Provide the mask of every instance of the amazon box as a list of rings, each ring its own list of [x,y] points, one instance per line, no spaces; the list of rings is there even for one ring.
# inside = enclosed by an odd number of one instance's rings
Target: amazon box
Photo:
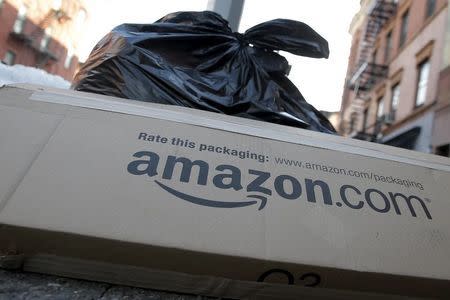
[[[11,86],[0,88],[0,249],[3,254],[0,263],[3,267],[14,266],[30,271],[209,296],[235,298],[258,298],[341,297],[379,295],[449,298],[450,294],[450,161],[445,158],[283,126],[184,108],[145,103],[85,93],[28,86]]]

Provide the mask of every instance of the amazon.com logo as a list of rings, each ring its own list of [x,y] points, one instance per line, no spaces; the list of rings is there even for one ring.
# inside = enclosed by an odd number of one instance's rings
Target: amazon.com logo
[[[378,213],[387,213],[394,209],[395,214],[400,215],[405,211],[413,217],[417,217],[416,208],[429,219],[433,219],[423,199],[415,195],[407,196],[399,192],[385,192],[374,188],[362,189],[350,184],[345,184],[337,187],[336,193],[332,193],[332,186],[320,179],[300,178],[289,175],[273,175],[269,172],[253,169],[245,170],[245,175],[239,167],[227,164],[222,164],[212,167],[205,160],[194,160],[184,157],[180,157],[169,155],[163,162],[157,153],[150,151],[140,151],[133,154],[134,160],[128,164],[127,170],[130,174],[147,176],[154,179],[154,184],[168,193],[182,200],[198,205],[219,208],[237,208],[255,205],[260,210],[264,209],[269,199],[273,201],[281,200],[298,201],[305,200],[310,203],[317,203],[319,198],[327,206],[345,207],[357,210],[367,207]],[[220,199],[216,197],[209,199],[175,188],[173,184],[175,180],[188,185],[195,184],[199,186],[211,185],[222,191],[229,190],[237,199]],[[242,192],[246,192],[246,196],[242,196]],[[340,195],[333,199],[332,195]],[[179,173],[179,177],[173,175]],[[196,190],[190,187],[190,191]]]

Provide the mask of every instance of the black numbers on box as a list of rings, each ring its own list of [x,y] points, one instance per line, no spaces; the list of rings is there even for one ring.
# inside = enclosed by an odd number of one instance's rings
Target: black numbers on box
[[[265,272],[258,277],[257,282],[268,282],[270,275],[280,275],[286,278],[286,284],[291,285],[297,284],[308,287],[313,287],[318,286],[321,282],[321,278],[318,274],[311,272],[302,274],[297,278],[290,272],[286,270],[282,269],[272,269]]]

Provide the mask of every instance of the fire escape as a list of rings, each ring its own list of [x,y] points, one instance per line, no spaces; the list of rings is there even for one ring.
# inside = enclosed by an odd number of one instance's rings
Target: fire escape
[[[47,38],[45,30],[51,26],[55,21],[61,24],[65,22],[70,19],[66,12],[62,9],[53,9],[52,7],[44,17],[37,25],[36,29],[28,34],[21,32],[16,32],[14,31],[10,32],[10,36],[15,39],[23,43],[27,46],[31,48],[35,53],[37,62],[36,67],[41,68],[45,66],[50,60],[57,61],[58,57],[48,49],[48,44],[44,48],[39,42],[41,39],[46,38],[51,39],[50,35]]]
[[[385,23],[395,15],[397,8],[397,3],[393,0],[373,0],[371,5],[368,10],[367,22],[361,43],[360,42],[359,59],[357,65],[349,82],[349,88],[355,92],[355,99],[369,100],[368,94],[370,93],[375,85],[388,76],[388,66],[376,63],[373,58],[374,47],[378,34]],[[365,133],[365,127],[363,132],[359,132],[355,137],[355,138],[374,141],[377,135],[381,130],[382,122],[377,122],[374,134],[372,135]]]

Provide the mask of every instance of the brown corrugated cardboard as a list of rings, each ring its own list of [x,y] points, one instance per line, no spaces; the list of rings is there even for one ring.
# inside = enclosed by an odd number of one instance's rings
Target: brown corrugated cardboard
[[[0,245],[3,250],[24,254],[24,269],[77,277],[222,297],[261,297],[284,298],[305,293],[344,297],[350,295],[349,291],[443,298],[450,296],[450,164],[449,159],[271,124],[182,108],[144,103],[90,94],[25,86],[0,88]],[[146,273],[140,278],[123,276],[129,272]]]

